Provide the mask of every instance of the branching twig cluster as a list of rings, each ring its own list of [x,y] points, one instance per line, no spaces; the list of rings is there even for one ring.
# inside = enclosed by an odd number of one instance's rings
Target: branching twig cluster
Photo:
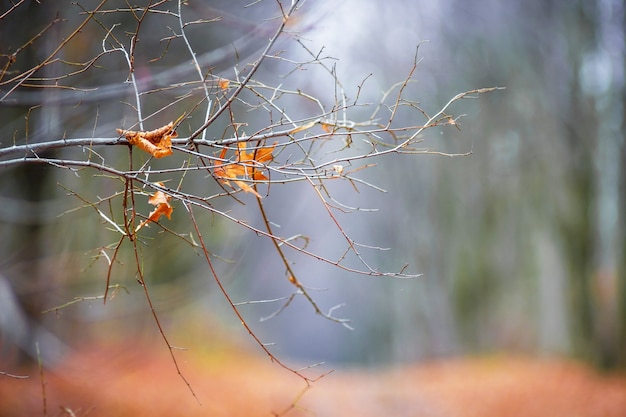
[[[110,84],[80,87],[79,80],[103,61],[121,57],[127,76],[124,84],[132,90],[132,100],[121,105],[131,110],[134,122],[127,126],[120,120],[117,137],[113,128],[109,137],[67,137],[30,141],[26,132],[23,138],[1,138],[0,168],[26,164],[46,164],[83,175],[92,171],[121,181],[117,192],[93,201],[79,191],[67,190],[81,201],[82,207],[91,208],[118,237],[116,242],[99,250],[108,266],[105,303],[120,251],[127,241],[135,257],[136,277],[143,289],[149,308],[175,363],[174,346],[169,342],[152,301],[141,257],[142,225],[159,218],[140,214],[146,194],[161,192],[178,205],[177,211],[184,210],[190,222],[188,233],[178,233],[159,223],[160,227],[201,252],[211,274],[243,326],[272,360],[309,381],[313,379],[281,362],[250,328],[239,309],[252,302],[235,303],[214,267],[213,258],[197,220],[198,212],[209,212],[268,240],[276,253],[294,290],[289,296],[262,302],[283,302],[275,314],[280,314],[296,296],[303,296],[320,316],[350,328],[349,321],[334,315],[336,306],[325,312],[306,288],[288,255],[291,250],[341,269],[366,276],[413,278],[404,264],[395,271],[382,271],[371,265],[360,251],[367,246],[352,239],[335,214],[360,210],[342,203],[329,189],[329,182],[345,181],[356,191],[363,187],[385,191],[360,176],[361,171],[375,166],[374,159],[392,154],[447,154],[423,147],[423,132],[436,126],[458,127],[458,118],[448,113],[451,104],[495,89],[478,89],[457,95],[434,114],[429,114],[405,93],[418,65],[417,56],[406,77],[383,94],[370,115],[358,96],[349,99],[334,71],[294,33],[292,22],[303,2],[299,0],[276,1],[272,36],[249,61],[236,63],[233,76],[215,73],[207,61],[196,52],[190,30],[214,25],[220,17],[191,20],[185,15],[186,1],[150,1],[148,5],[105,9],[106,1],[89,10],[78,4],[83,21],[38,64],[29,68],[20,68],[21,52],[36,45],[39,37],[47,37],[48,26],[23,45],[0,56],[0,101],[4,105],[28,105],[30,91],[58,90],[57,100],[89,102],[124,91]],[[337,258],[329,258],[309,250],[296,239],[282,236],[273,229],[265,204],[273,187],[295,182],[312,189],[328,217],[343,237],[346,250]],[[289,88],[283,82],[272,85],[255,78],[268,62],[291,67],[286,76],[313,66],[335,82],[336,94],[330,105],[299,88]],[[150,19],[166,21],[169,34],[160,40],[166,47],[156,62],[167,57],[175,43],[187,56],[180,64],[156,74],[150,82],[138,74],[153,63],[137,52]],[[101,35],[100,50],[84,62],[69,62],[60,56],[89,24]],[[262,221],[260,228],[217,207],[217,200],[228,199],[239,202],[255,198]],[[288,59],[276,46],[280,40],[291,41],[290,47],[300,48],[305,57],[300,60]],[[197,191],[192,178],[213,176],[216,192]],[[126,148],[128,152],[122,162],[105,155],[108,148]],[[413,111],[414,124],[401,124],[396,120],[400,109]],[[70,69],[59,75],[46,75],[46,67],[55,65]],[[63,150],[81,149],[83,157],[64,156]],[[160,100],[165,101],[150,113],[147,105]],[[122,216],[115,215],[113,207],[121,207]],[[359,268],[347,263],[347,259],[357,260]],[[19,3],[0,17],[10,16]],[[125,17],[111,24],[112,15]],[[163,158],[162,163],[154,164],[153,158]],[[62,24],[57,18],[49,26]],[[157,123],[167,117],[170,124]],[[28,124],[32,106],[25,116]],[[190,133],[177,135],[184,128]],[[96,124],[99,113],[93,115]]]

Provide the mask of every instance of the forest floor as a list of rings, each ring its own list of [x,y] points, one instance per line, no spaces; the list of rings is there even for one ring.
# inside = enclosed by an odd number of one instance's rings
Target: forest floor
[[[603,374],[583,364],[565,360],[502,356],[454,359],[385,369],[338,369],[325,375],[309,386],[300,378],[262,356],[237,349],[220,349],[203,352],[191,351],[175,352],[178,362],[196,397],[178,374],[164,345],[120,344],[106,346],[99,344],[78,349],[51,369],[39,370],[36,366],[20,371],[29,378],[19,379],[0,374],[0,416],[151,416],[294,416],[409,416],[440,417],[446,416],[569,417],[626,416],[626,376]],[[323,370],[315,368],[306,371],[313,375],[324,374]]]

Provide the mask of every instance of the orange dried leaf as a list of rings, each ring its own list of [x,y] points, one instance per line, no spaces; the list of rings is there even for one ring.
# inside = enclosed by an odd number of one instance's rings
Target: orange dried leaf
[[[277,143],[276,141],[271,147],[259,148],[254,151],[250,153],[240,152],[240,156],[243,155],[245,159],[243,161],[251,161],[257,164],[264,165],[273,159],[273,151]],[[249,167],[249,177],[254,180],[263,181],[268,179],[260,170],[254,167]],[[245,149],[245,142],[243,145],[243,149]]]
[[[174,128],[173,122],[171,122],[166,125],[157,129],[150,131],[137,131],[117,129],[118,134],[125,136],[130,145],[138,147],[156,158],[160,158],[171,155],[173,153],[171,139],[177,137],[177,132],[173,130]]]
[[[245,182],[240,180],[236,180],[234,181],[244,192],[248,192],[253,194],[259,198],[261,198],[261,196],[255,189]]]
[[[227,151],[227,148],[223,148],[219,156],[220,159],[216,160],[214,164],[214,174],[217,179],[224,184],[229,185],[228,181],[224,181],[221,179],[227,176],[226,172],[224,168],[222,168],[223,163],[222,159],[224,159]]]
[[[268,177],[267,177],[261,172],[257,170],[253,173],[252,177],[254,180],[261,181],[265,181],[269,179]]]
[[[219,167],[214,170],[214,174],[221,183],[230,186],[229,179],[236,179],[240,176],[245,176],[246,172],[244,166],[232,164],[233,165],[228,165],[223,167]]]
[[[169,219],[171,219],[171,215],[173,211],[173,207],[169,203],[171,196],[166,194],[161,191],[157,190],[154,194],[151,195],[148,201],[149,204],[156,206],[156,208],[149,214],[148,219],[143,221],[136,229],[136,232],[151,221],[153,222],[157,222],[163,214]],[[160,181],[157,185],[164,186]]]
[[[164,204],[168,205],[169,207],[169,201],[172,197],[168,195],[159,190],[150,196],[150,197],[148,201],[150,205],[158,206]],[[162,182],[157,184],[162,186]]]
[[[244,175],[245,171],[243,166],[231,164],[224,166],[224,161],[221,160],[226,157],[227,148],[223,148],[220,154],[219,159],[215,161],[214,168],[214,175],[218,180],[222,184],[230,186],[228,179],[236,179],[238,175]]]
[[[277,143],[276,141],[271,147],[258,148],[251,152],[246,152],[247,147],[246,142],[240,142],[237,144],[236,157],[236,161],[228,165],[224,165],[224,161],[221,160],[225,158],[227,148],[222,149],[219,158],[214,165],[214,174],[217,180],[221,183],[232,187],[229,180],[233,180],[241,190],[255,194],[259,198],[261,197],[254,188],[244,181],[245,179],[260,180],[269,180],[257,167],[259,165],[264,165],[273,159],[273,151]]]
[[[171,219],[171,213],[173,212],[173,208],[167,203],[161,203],[150,214],[148,220],[150,221],[157,222],[160,218],[162,215],[166,215],[168,219]]]
[[[255,160],[260,163],[265,163],[271,161],[273,158],[273,151],[276,145],[278,145],[276,141],[271,147],[262,148],[258,149],[255,155]]]
[[[156,145],[141,136],[136,144],[136,146],[139,148],[150,154],[156,158],[160,158],[171,155],[173,152],[171,148],[171,140],[168,135],[163,141],[163,142]]]
[[[223,90],[225,90],[229,87],[230,81],[226,79],[219,79],[218,84],[219,88]]]
[[[253,154],[246,153],[246,143],[244,142],[239,142],[237,145],[237,152],[236,150],[237,158],[237,162],[244,162],[249,161],[253,159]]]
[[[139,132],[141,136],[155,144],[160,142],[163,137],[170,134],[173,129],[173,122],[171,122],[166,125],[160,128],[150,131],[143,132]]]

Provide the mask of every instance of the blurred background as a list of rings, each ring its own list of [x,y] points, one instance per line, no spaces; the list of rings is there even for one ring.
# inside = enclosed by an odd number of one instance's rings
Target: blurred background
[[[350,110],[351,120],[367,119],[385,91],[408,76],[418,47],[419,64],[405,95],[432,115],[459,92],[485,87],[507,88],[454,104],[449,112],[459,116],[460,130],[432,128],[424,133],[424,148],[465,156],[387,156],[359,175],[387,192],[338,185],[336,191],[347,206],[378,209],[339,216],[347,233],[360,243],[390,249],[362,251],[370,264],[382,270],[396,271],[408,264],[408,272],[422,275],[415,279],[374,278],[350,274],[315,259],[294,254],[294,266],[323,311],[341,305],[333,314],[351,320],[352,331],[316,315],[308,302],[297,296],[287,309],[271,320],[261,320],[279,309],[282,302],[241,305],[242,312],[259,338],[278,356],[305,363],[323,361],[339,364],[374,365],[420,361],[438,357],[503,352],[576,357],[608,369],[626,364],[626,259],[624,211],[626,207],[624,131],[626,87],[624,83],[626,22],[623,2],[609,0],[491,1],[482,2],[393,0],[387,1],[305,2],[291,28],[298,36],[285,36],[274,49],[285,51],[286,60],[268,60],[254,78],[304,91],[331,107],[335,99],[334,80],[318,66],[295,72],[287,60],[311,60],[295,40],[328,58],[349,98],[372,104]],[[135,276],[132,254],[126,246],[113,270],[111,283],[125,286],[108,304],[89,299],[50,313],[40,313],[80,297],[97,297],[104,289],[107,267],[103,256],[119,238],[87,203],[123,191],[122,182],[92,171],[71,172],[57,167],[28,165],[0,168],[0,328],[5,357],[16,358],[11,342],[32,356],[34,339],[52,360],[83,338],[120,339],[153,335],[158,332]],[[128,73],[122,54],[110,53],[62,84],[76,88],[44,89],[23,85],[12,91],[11,73],[5,73],[0,88],[0,146],[65,138],[114,136],[115,128],[131,126],[137,120]],[[195,249],[152,226],[145,236],[144,266],[157,311],[177,345],[211,344],[218,332],[252,345]],[[189,28],[188,35],[203,68],[230,79],[254,59],[275,31],[277,11],[275,2],[191,1],[182,4],[186,20],[223,18]],[[270,242],[208,213],[198,217],[218,272],[235,303],[288,297],[293,289]],[[49,55],[86,16],[78,6],[28,2],[12,10],[10,1],[2,1],[0,28],[0,65],[8,65],[10,54],[26,45],[10,71],[28,69]],[[146,92],[144,116],[179,98],[165,87],[197,76],[180,38],[167,41],[176,31],[176,18],[166,13],[145,18],[135,52],[138,86]],[[346,247],[309,186],[275,184],[264,202],[281,235],[305,234],[311,249],[333,257]],[[137,24],[124,2],[108,2],[97,20],[85,26],[60,55],[64,62],[44,68],[40,77],[56,77],[100,54],[106,29],[121,23],[113,34],[126,46]],[[255,225],[261,224],[252,199],[245,206],[224,198],[216,206]],[[191,231],[184,206],[174,204],[175,213],[166,226],[182,235]],[[97,149],[99,156],[114,166],[125,167],[125,148]],[[242,105],[238,121],[249,123],[249,132],[268,124],[267,115],[248,114]],[[161,126],[181,114],[170,108],[151,117],[149,126]],[[210,177],[189,181],[200,193],[220,190]],[[207,130],[207,138],[223,138],[230,122],[226,119]],[[52,156],[86,158],[81,149],[54,150]],[[397,123],[420,124],[419,115],[402,113]],[[198,124],[182,124],[178,134],[187,136]],[[178,12],[178,3],[169,1],[159,8]],[[292,110],[301,117],[316,111],[315,107]],[[26,44],[55,19],[39,40]],[[98,2],[84,1],[78,3],[90,11]]]

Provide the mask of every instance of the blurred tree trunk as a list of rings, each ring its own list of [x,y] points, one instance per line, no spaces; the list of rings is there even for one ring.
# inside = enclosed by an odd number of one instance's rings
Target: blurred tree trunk
[[[12,169],[1,177],[0,192],[5,200],[12,209],[6,210],[2,220],[7,232],[2,234],[9,237],[4,250],[4,267],[23,310],[31,320],[23,323],[36,323],[42,321],[42,311],[47,308],[46,299],[54,283],[52,279],[53,271],[45,270],[42,261],[51,251],[51,246],[47,244],[51,237],[47,231],[47,225],[56,214],[47,213],[44,201],[54,195],[51,177],[55,167],[26,164]],[[3,109],[5,122],[14,125],[16,130],[23,132],[28,129],[28,141],[33,142],[56,139],[62,136],[58,119],[58,105],[54,103],[55,90],[51,89],[42,94],[42,102],[30,108],[28,121],[18,116],[26,113],[24,107],[17,107],[15,111],[11,109]],[[2,29],[5,34],[12,33],[11,43],[3,46],[14,50],[27,42],[54,20],[56,11],[53,3],[47,2],[40,4],[31,1],[26,7],[18,8],[4,24],[15,27]],[[38,64],[56,48],[61,41],[58,21],[48,29],[43,37],[37,40],[40,44],[40,48],[26,48],[20,53],[16,67],[23,71]],[[33,327],[29,325],[27,329],[11,329],[24,336],[21,341],[12,341],[21,347],[22,360],[36,357],[35,344],[37,342]],[[47,66],[41,71],[34,75],[38,77],[51,76]],[[28,22],[29,30],[24,30],[24,22]],[[46,358],[48,353],[42,352],[42,357]],[[42,351],[47,348],[39,343]],[[39,157],[47,157],[43,152]]]
[[[621,93],[622,117],[620,151],[620,160],[618,182],[619,197],[618,210],[618,235],[617,239],[618,251],[618,262],[616,274],[617,283],[619,316],[618,334],[616,338],[622,354],[619,358],[619,366],[626,367],[626,348],[626,143],[624,131],[626,133],[626,75],[622,72]],[[622,1],[622,42],[626,42],[626,1]],[[622,70],[626,69],[626,55],[623,55]]]
[[[623,35],[623,22],[615,22],[612,16],[617,2],[602,3],[581,1],[572,6],[564,21],[564,27],[573,28],[565,33],[569,47],[569,63],[572,73],[569,88],[570,99],[562,114],[569,160],[567,168],[569,203],[557,219],[570,276],[572,329],[575,351],[602,367],[608,368],[616,366],[624,357],[623,339],[620,343],[620,317],[617,279],[616,275],[624,256],[617,260],[620,253],[619,236],[625,234],[619,220],[624,211],[623,197],[620,211],[618,183],[623,180],[623,162],[616,156],[621,145],[623,153],[623,138],[619,132],[621,126],[623,132],[624,117],[613,109],[623,108],[624,99],[616,92],[623,88],[623,62],[612,58],[616,44],[611,34]]]
[[[570,152],[566,169],[568,180],[566,184],[569,201],[563,211],[555,220],[562,239],[568,274],[570,279],[572,338],[574,342],[574,349],[584,356],[593,357],[594,334],[593,327],[593,306],[591,297],[594,249],[593,201],[595,195],[594,184],[594,161],[593,157],[597,142],[597,122],[592,99],[584,94],[581,87],[580,74],[585,54],[595,47],[594,37],[596,16],[591,15],[592,7],[585,6],[583,1],[568,5],[562,26],[567,29],[568,63],[571,73],[568,89],[569,93],[568,107],[561,109],[565,147]]]

